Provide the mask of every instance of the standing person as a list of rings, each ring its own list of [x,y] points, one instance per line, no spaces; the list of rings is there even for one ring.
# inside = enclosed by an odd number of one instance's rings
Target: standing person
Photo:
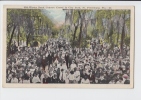
[[[43,70],[45,70],[46,62],[45,56],[43,56],[42,60],[42,64]]]
[[[57,71],[57,81],[59,81],[60,73],[60,68],[58,68]]]
[[[77,68],[74,74],[75,76],[75,81],[77,84],[80,80],[80,73],[79,68]]]
[[[53,62],[55,66],[57,66],[59,57],[57,53],[55,54],[54,55]]]
[[[45,71],[43,71],[40,79],[41,79],[41,83],[43,83],[43,79],[45,75]]]
[[[59,61],[60,64],[64,63],[63,62],[63,57],[62,52],[60,52],[58,61]]]
[[[69,69],[72,63],[73,58],[71,54],[70,54],[68,62],[69,64]]]
[[[64,73],[64,69],[61,69],[60,78],[59,76],[60,82],[61,83],[65,83],[66,77],[66,73]]]
[[[73,70],[77,67],[75,63],[74,62],[73,60],[72,63],[70,67],[70,70]]]
[[[61,44],[60,42],[58,46],[60,52],[61,46],[62,48]]]
[[[43,82],[41,83],[46,84],[50,83],[49,82],[49,80],[48,75],[44,74]]]
[[[72,51],[74,56],[76,56],[76,49],[75,47]]]
[[[52,63],[52,55],[53,54],[49,53],[48,58],[48,64],[49,68]]]
[[[41,57],[39,55],[36,61],[37,66],[40,67],[42,62],[41,61]]]
[[[53,55],[55,55],[54,51],[54,47],[51,53],[52,61],[53,64],[53,60],[55,56]]]
[[[66,51],[65,58],[67,68],[69,68],[69,62],[68,64],[69,60],[69,56],[67,52]]]
[[[70,71],[68,70],[66,70],[66,78],[65,83],[68,84],[69,84],[69,77]]]

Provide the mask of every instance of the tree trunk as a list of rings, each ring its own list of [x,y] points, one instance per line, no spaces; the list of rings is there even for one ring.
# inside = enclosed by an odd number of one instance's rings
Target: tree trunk
[[[113,31],[113,22],[111,20],[111,27],[109,35],[110,37],[110,43],[112,43],[112,39]]]
[[[26,38],[26,45],[28,46],[30,34],[28,34]]]
[[[18,28],[18,47],[19,45],[19,40],[20,32],[20,28]]]
[[[82,34],[81,36],[82,32],[82,28],[83,24],[81,23],[80,29],[79,40],[79,50],[81,46],[81,40]]]
[[[76,36],[76,32],[78,28],[78,26],[75,26],[75,28],[73,38],[73,48],[74,46]]]
[[[117,33],[117,46],[119,42],[119,20],[117,23],[118,32]]]
[[[118,46],[119,35],[119,31],[117,34],[117,44]]]
[[[123,46],[125,34],[124,27],[125,29],[125,13],[123,19],[124,19],[122,31],[121,38],[121,45],[120,46],[121,54],[123,57]]]
[[[11,37],[8,44],[8,50],[7,57],[10,53],[10,49],[12,41],[16,27],[15,24],[12,31]]]
[[[81,19],[80,31],[79,38],[79,52],[80,50],[81,43],[81,39],[82,35],[81,37],[82,31],[83,24],[82,20],[83,22],[82,18],[80,10],[79,12],[78,10],[79,16]]]

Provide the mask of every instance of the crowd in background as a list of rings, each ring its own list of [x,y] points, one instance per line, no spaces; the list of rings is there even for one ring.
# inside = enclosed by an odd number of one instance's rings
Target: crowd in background
[[[6,75],[7,83],[30,83],[47,84],[51,84],[55,83],[56,84],[60,83],[69,84],[130,84],[130,49],[127,45],[123,45],[122,55],[121,52],[120,47],[114,45],[114,49],[110,49],[110,45],[106,42],[102,42],[98,39],[93,39],[89,42],[90,46],[89,48],[78,48],[76,47],[72,48],[70,43],[67,39],[61,38],[57,38],[59,39],[50,39],[44,44],[40,46],[36,47],[20,47],[12,46],[11,49],[11,53],[7,58]]]

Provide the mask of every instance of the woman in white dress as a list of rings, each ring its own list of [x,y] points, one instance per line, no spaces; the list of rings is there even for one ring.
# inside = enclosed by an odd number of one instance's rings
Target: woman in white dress
[[[66,78],[65,83],[68,84],[69,84],[69,71],[66,71]]]
[[[74,71],[70,71],[70,73],[68,77],[69,81],[69,83],[73,84],[75,80]]]
[[[40,83],[41,81],[38,76],[39,75],[35,75],[32,80],[33,83]]]
[[[80,72],[78,67],[74,74],[76,84],[77,83],[80,81]]]

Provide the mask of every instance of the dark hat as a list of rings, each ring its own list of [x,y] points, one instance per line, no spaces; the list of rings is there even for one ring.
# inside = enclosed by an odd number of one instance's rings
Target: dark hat
[[[74,74],[74,71],[70,71],[71,74]]]
[[[16,77],[15,72],[12,76],[12,77]]]
[[[64,69],[61,69],[61,71],[64,71]]]

